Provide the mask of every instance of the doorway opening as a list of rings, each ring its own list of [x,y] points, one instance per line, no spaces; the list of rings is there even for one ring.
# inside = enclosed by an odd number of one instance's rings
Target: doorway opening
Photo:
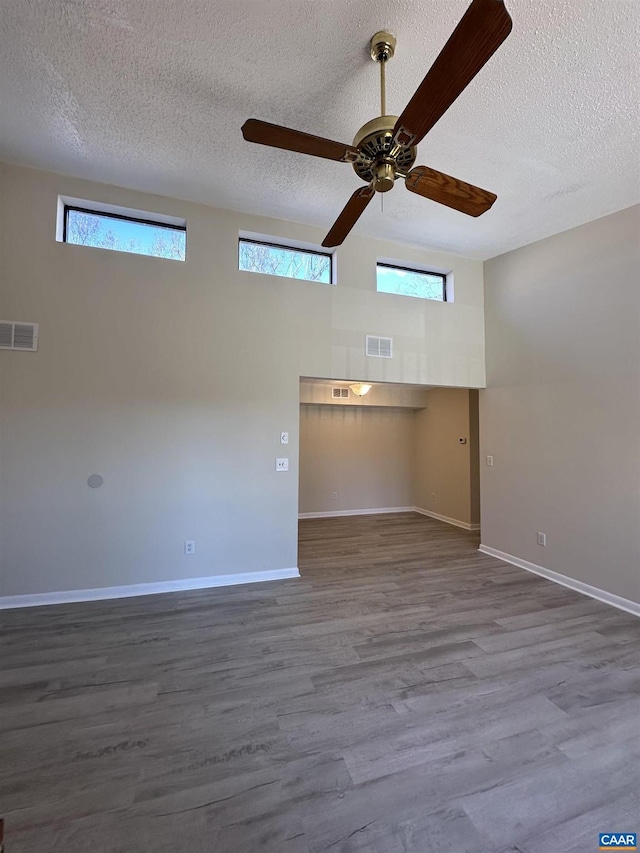
[[[480,530],[478,390],[375,382],[363,396],[350,381],[303,377],[300,381],[299,517],[308,518],[402,512],[417,512],[470,531]]]

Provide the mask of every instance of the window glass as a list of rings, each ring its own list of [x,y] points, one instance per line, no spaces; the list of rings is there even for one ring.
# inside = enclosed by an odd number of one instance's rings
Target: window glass
[[[446,301],[446,276],[443,274],[416,270],[379,263],[377,267],[377,291],[381,292],[441,301]]]
[[[186,228],[93,211],[67,206],[65,210],[65,229],[64,240],[69,243],[184,261],[186,254]]]
[[[239,270],[254,272],[303,280],[332,284],[332,256],[328,254],[265,243],[241,238],[239,242]]]

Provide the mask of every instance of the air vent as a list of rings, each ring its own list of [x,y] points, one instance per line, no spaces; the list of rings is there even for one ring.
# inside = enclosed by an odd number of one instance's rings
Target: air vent
[[[392,348],[393,342],[392,338],[367,335],[366,338],[366,348],[365,346],[366,355],[370,357],[392,358]]]
[[[38,324],[13,321],[0,321],[0,349],[6,349],[26,351],[37,351],[38,345]]]
[[[332,390],[332,399],[342,399],[349,398],[350,394],[349,388],[333,387]]]

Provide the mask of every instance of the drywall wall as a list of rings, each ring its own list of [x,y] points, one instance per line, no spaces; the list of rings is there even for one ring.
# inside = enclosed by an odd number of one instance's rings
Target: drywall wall
[[[477,524],[479,520],[478,514],[477,481],[472,478],[472,448],[477,455],[477,445],[472,445],[473,430],[477,431],[477,426],[472,427],[470,420],[475,413],[470,406],[470,392],[463,389],[436,389],[427,392],[427,406],[415,414],[413,481],[414,505],[421,508],[467,524]],[[476,491],[472,500],[472,486]],[[466,443],[460,443],[461,437]]]
[[[319,244],[324,232],[290,223],[238,214],[19,167],[3,166],[0,171],[2,209],[0,225],[1,317],[40,323],[40,347],[37,353],[0,352],[0,510],[2,561],[0,594],[4,596],[136,584],[295,567],[297,554],[299,376],[479,387],[484,385],[482,263],[352,235],[337,252],[338,286],[328,286],[237,271],[237,242],[239,230]],[[55,242],[59,194],[187,219],[187,259],[185,263]],[[375,293],[375,262],[378,257],[422,263],[453,274],[456,302],[447,304]],[[393,336],[394,359],[365,358],[364,333]],[[101,489],[88,489],[87,477],[96,472],[105,478]],[[275,473],[275,457],[288,455],[289,472]],[[196,539],[196,554],[184,557],[183,540]],[[284,429],[291,439],[284,454],[278,439]]]
[[[640,601],[640,256],[639,252],[640,208],[634,207],[496,258],[485,264],[487,389],[480,393],[481,457],[493,454],[494,466],[481,465],[482,541],[485,545],[627,599]],[[547,547],[537,545],[537,531],[546,533]]]
[[[469,484],[470,504],[470,523],[475,526],[480,524],[480,468],[479,445],[479,392],[475,390],[469,390],[469,450],[470,480]]]
[[[413,506],[412,489],[412,437],[414,422],[414,411],[394,408],[383,408],[303,404],[300,408],[300,478],[299,513],[324,512]]]

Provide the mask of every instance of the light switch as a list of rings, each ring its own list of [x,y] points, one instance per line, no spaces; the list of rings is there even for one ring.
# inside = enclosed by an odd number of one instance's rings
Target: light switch
[[[492,468],[494,464],[494,460],[493,455],[487,455],[486,458],[486,465]]]
[[[289,458],[276,458],[276,462],[275,471],[288,471],[289,467]]]
[[[280,443],[284,445],[288,444],[289,442],[289,433],[287,432],[281,432],[280,437]]]

